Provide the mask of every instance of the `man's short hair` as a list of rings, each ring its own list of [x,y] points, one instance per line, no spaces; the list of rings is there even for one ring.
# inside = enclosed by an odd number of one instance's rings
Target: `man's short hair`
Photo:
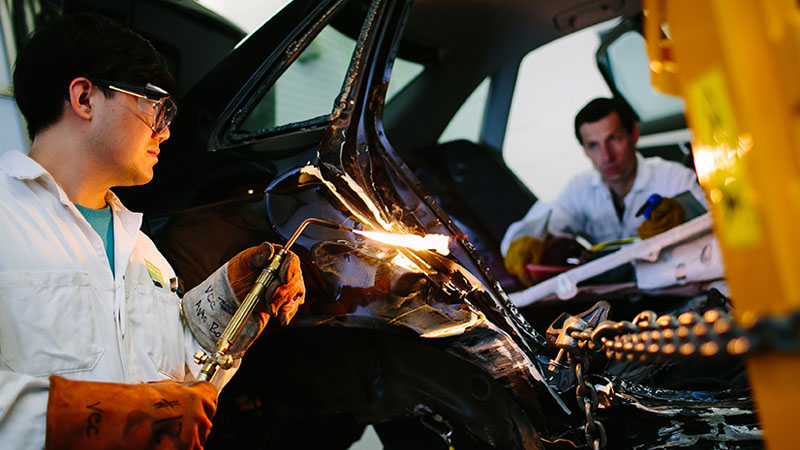
[[[583,124],[597,122],[613,112],[617,113],[623,126],[628,133],[632,133],[637,118],[633,110],[624,100],[617,98],[595,98],[583,107],[578,113],[575,118],[575,135],[581,145],[583,145],[582,137],[579,130]]]
[[[107,80],[144,87],[148,82],[172,92],[175,82],[162,55],[141,35],[106,17],[96,14],[83,13],[72,15],[66,15],[36,31],[28,42],[19,53],[15,64],[13,78],[15,100],[27,121],[29,138],[33,139],[36,134],[58,121],[63,111],[65,101],[68,97],[68,87],[72,80],[81,76]],[[107,97],[113,92],[101,87]]]

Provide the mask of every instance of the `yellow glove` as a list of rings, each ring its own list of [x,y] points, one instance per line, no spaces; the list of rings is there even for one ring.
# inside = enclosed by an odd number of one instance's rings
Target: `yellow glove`
[[[509,273],[517,277],[525,286],[532,286],[537,281],[528,272],[524,267],[528,264],[539,264],[544,247],[544,241],[528,236],[524,236],[513,241],[510,245],[504,259],[504,264]]]
[[[637,229],[639,236],[643,239],[647,239],[670,229],[683,223],[685,219],[685,211],[682,205],[677,201],[671,198],[661,198],[659,203],[649,211],[648,217]]]

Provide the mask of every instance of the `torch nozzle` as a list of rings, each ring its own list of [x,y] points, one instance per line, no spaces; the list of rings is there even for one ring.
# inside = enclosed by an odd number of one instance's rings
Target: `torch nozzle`
[[[308,218],[301,223],[294,232],[283,247],[282,252],[288,252],[288,250],[308,225],[313,224],[329,228],[351,232],[355,230],[332,222],[314,218]]]

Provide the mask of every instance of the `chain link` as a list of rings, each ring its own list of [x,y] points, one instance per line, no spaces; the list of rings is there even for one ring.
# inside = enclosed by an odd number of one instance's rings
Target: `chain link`
[[[576,389],[576,397],[578,405],[582,405],[586,421],[585,430],[585,435],[588,445],[597,450],[605,448],[607,442],[607,438],[604,426],[596,417],[598,402],[597,392],[594,386],[588,378],[589,368],[589,360],[588,355],[584,351],[582,357],[571,359],[574,363],[574,370],[578,385]]]
[[[740,356],[763,350],[790,352],[800,352],[800,310],[784,316],[766,316],[745,327],[736,324],[725,311],[713,309],[705,312],[702,316],[694,312],[688,312],[678,315],[658,315],[652,311],[642,311],[631,321],[616,321],[604,320],[606,316],[596,312],[608,309],[608,303],[600,302],[579,316],[563,315],[552,324],[548,331],[548,340],[559,352],[557,358],[550,363],[550,370],[556,371],[565,366],[565,359],[569,360],[577,380],[576,398],[586,417],[585,434],[588,446],[598,450],[606,447],[607,438],[604,426],[597,418],[598,400],[596,389],[588,378],[589,370],[590,352],[605,352],[607,357],[619,360],[645,362],[693,357],[698,356],[707,357]]]
[[[706,357],[739,356],[763,350],[786,352],[800,352],[800,311],[786,316],[766,316],[747,327],[738,326],[724,311],[710,310],[701,315],[690,311],[677,316],[669,315],[657,316],[653,311],[643,311],[630,322],[626,321],[617,322],[606,320],[601,322],[595,327],[587,326],[580,330],[565,330],[571,341],[569,346],[555,345],[560,350],[564,349],[572,351],[586,349],[597,352],[605,351],[607,357],[619,360],[646,362],[700,356]]]
[[[584,330],[578,338],[579,343],[595,351],[605,351],[607,357],[622,360],[644,362],[695,356],[711,357],[724,355],[739,356],[751,352],[754,348],[753,343],[757,342],[760,347],[770,341],[773,346],[777,340],[773,336],[787,337],[793,333],[779,332],[773,327],[748,329],[737,326],[725,313],[718,310],[709,310],[702,316],[692,312],[683,313],[679,316],[665,315],[658,317],[651,311],[645,311],[636,316],[632,322],[603,322],[593,329]],[[762,337],[765,330],[771,330],[774,334]],[[751,330],[757,330],[762,334],[757,334]]]

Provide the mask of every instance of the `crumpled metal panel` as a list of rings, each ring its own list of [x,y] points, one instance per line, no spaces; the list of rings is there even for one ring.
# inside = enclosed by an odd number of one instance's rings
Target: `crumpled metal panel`
[[[754,412],[749,390],[698,391],[678,390],[651,387],[617,378],[602,381],[598,379],[595,384],[601,406],[600,415],[607,418],[608,430],[616,443],[634,449],[663,448],[694,448],[701,444],[707,446],[702,448],[763,448],[762,435]],[[638,426],[635,432],[620,431],[626,429],[615,425],[623,417],[634,418]]]
[[[381,110],[386,78],[376,77],[365,60],[380,59],[379,32],[387,13],[398,7],[396,2],[378,0],[371,5],[351,66],[331,125],[326,131],[313,160],[274,183],[267,191],[269,221],[280,235],[287,237],[305,218],[317,218],[361,230],[420,235],[434,233],[451,237],[451,255],[444,256],[431,251],[409,250],[369,241],[352,233],[325,229],[308,230],[292,247],[312,268],[305,273],[310,292],[299,323],[305,325],[321,324],[402,330],[429,339],[430,343],[483,369],[515,396],[539,431],[551,431],[547,439],[580,442],[581,414],[572,414],[564,399],[575,393],[546,381],[536,358],[545,353],[543,341],[510,303],[468,241],[393,152],[375,116]],[[681,445],[701,441],[731,442],[737,438],[758,440],[760,431],[750,423],[753,416],[746,400],[738,399],[727,410],[721,397],[711,394],[704,400],[686,398],[685,391],[672,391],[677,397],[658,396],[663,392],[620,381],[609,392],[603,415],[634,412],[644,426],[638,433],[618,432],[625,445],[640,448],[669,443],[668,433],[679,435],[673,442]],[[625,421],[612,420],[609,429]],[[720,421],[720,417],[731,417],[731,422]],[[648,394],[654,404],[646,407]]]

